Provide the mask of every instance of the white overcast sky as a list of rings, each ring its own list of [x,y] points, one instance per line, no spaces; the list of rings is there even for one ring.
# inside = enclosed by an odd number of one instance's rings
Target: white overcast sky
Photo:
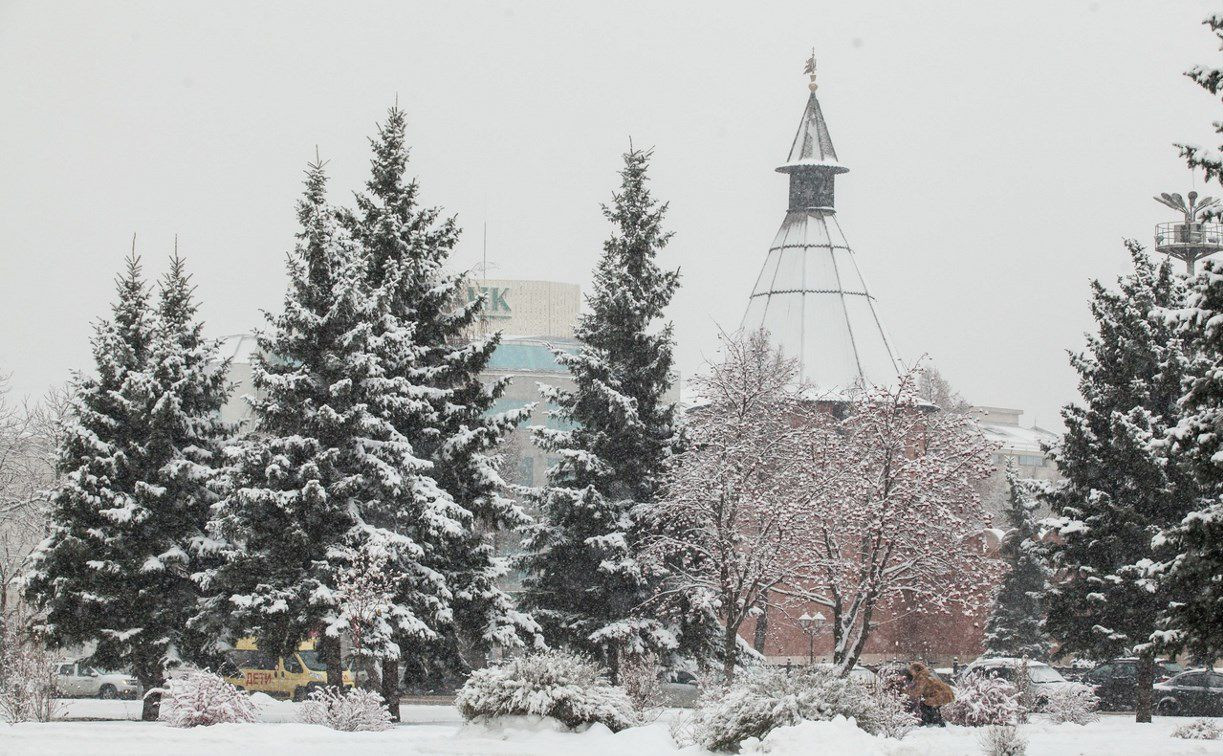
[[[426,201],[454,212],[465,231],[453,264],[467,269],[480,259],[482,221],[488,219],[491,276],[586,282],[608,231],[598,205],[609,198],[627,141],[655,147],[654,188],[672,206],[667,224],[676,234],[661,263],[683,268],[683,287],[672,306],[681,370],[690,375],[714,347],[717,324],[734,328],[786,207],[786,177],[772,170],[784,159],[808,93],[801,67],[813,44],[818,50],[821,101],[838,154],[852,171],[838,180],[837,211],[898,348],[906,360],[927,353],[971,402],[1024,408],[1024,421],[1055,426],[1057,408],[1077,394],[1064,351],[1082,344],[1090,277],[1113,278],[1127,267],[1122,238],[1149,240],[1154,222],[1170,219],[1151,194],[1192,189],[1193,178],[1175,154],[1172,141],[1207,142],[1220,105],[1180,72],[1221,55],[1201,21],[1218,0],[947,2],[484,2],[444,3],[0,2],[0,372],[10,372],[15,394],[36,396],[89,363],[90,320],[105,313],[133,231],[150,276],[161,273],[176,233],[195,279],[211,335],[245,332],[259,324],[260,308],[279,308],[303,164],[319,149],[330,162],[333,199],[344,202],[367,174],[368,136],[396,95],[408,114],[412,162]]]

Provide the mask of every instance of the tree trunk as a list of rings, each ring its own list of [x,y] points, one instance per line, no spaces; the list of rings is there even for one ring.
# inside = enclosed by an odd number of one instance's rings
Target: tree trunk
[[[399,674],[399,664],[397,659],[383,659],[382,664],[381,687],[382,698],[392,716],[392,721],[400,722],[400,699],[398,686]]]
[[[1152,719],[1152,708],[1154,672],[1154,656],[1150,651],[1139,656],[1137,667],[1136,686],[1136,723],[1150,723]]]
[[[737,635],[736,628],[733,628],[728,625],[725,631],[723,642],[723,675],[725,681],[728,685],[733,682],[737,658]]]
[[[605,656],[606,658],[610,681],[612,685],[619,685],[619,656],[616,648],[610,644],[606,647]]]
[[[161,694],[156,692],[149,692],[164,686],[165,682],[164,677],[143,677],[138,678],[146,694],[143,699],[141,721],[157,721],[159,717],[161,698]]]
[[[317,645],[320,659],[326,665],[326,684],[330,687],[343,687],[343,671],[341,657],[341,646],[339,637],[320,633]]]
[[[767,637],[768,621],[767,611],[768,609],[768,591],[762,593],[759,605],[761,612],[757,615],[754,636],[753,647],[759,653],[764,655],[765,651],[765,642]]]

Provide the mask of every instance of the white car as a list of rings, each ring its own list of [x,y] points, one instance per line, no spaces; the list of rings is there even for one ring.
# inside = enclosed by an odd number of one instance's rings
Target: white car
[[[114,699],[118,698],[139,699],[141,694],[141,686],[135,678],[125,674],[100,671],[88,666],[73,662],[61,662],[56,667],[55,684],[57,692],[61,697],[95,697],[105,699]]]
[[[1017,681],[1019,670],[1024,661],[1018,658],[998,657],[996,658],[981,658],[970,664],[962,670],[959,679],[962,680],[971,675],[997,677],[1013,683]],[[1029,692],[1039,704],[1045,699],[1042,694],[1055,689],[1076,684],[1068,681],[1055,669],[1042,662],[1027,659],[1029,687]]]
[[[877,689],[879,680],[875,672],[865,667],[859,666],[855,666],[848,671],[847,679],[873,691]],[[830,663],[816,663],[815,667],[826,671],[830,673],[835,673],[837,666]]]

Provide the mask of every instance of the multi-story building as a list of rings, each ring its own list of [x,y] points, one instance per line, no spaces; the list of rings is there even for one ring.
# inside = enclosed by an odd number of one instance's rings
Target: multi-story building
[[[993,458],[995,471],[983,486],[982,498],[987,511],[994,515],[996,525],[1001,523],[1001,515],[1007,505],[1008,490],[1005,471],[1008,465],[1013,466],[1020,479],[1039,483],[1053,484],[1062,479],[1056,466],[1044,450],[1057,442],[1058,434],[1036,426],[1025,427],[1020,424],[1022,410],[987,406],[975,406],[971,410],[986,437],[995,447]]]

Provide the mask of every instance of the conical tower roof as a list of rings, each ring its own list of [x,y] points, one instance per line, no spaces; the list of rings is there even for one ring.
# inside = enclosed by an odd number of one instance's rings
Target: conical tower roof
[[[840,165],[824,118],[816,95],[813,90],[810,95],[787,159],[786,163],[776,169],[780,172],[791,172],[807,167],[826,167],[837,173],[847,172],[848,168]]]
[[[818,391],[836,394],[873,385],[892,386],[903,369],[880,318],[875,298],[870,294],[856,259],[836,218],[834,203],[834,177],[849,170],[839,161],[814,90],[814,83],[787,161],[776,169],[790,175],[790,199],[788,211],[770,248],[751,295],[743,321],[744,330],[766,329],[785,355],[799,359],[802,379],[813,384]]]

